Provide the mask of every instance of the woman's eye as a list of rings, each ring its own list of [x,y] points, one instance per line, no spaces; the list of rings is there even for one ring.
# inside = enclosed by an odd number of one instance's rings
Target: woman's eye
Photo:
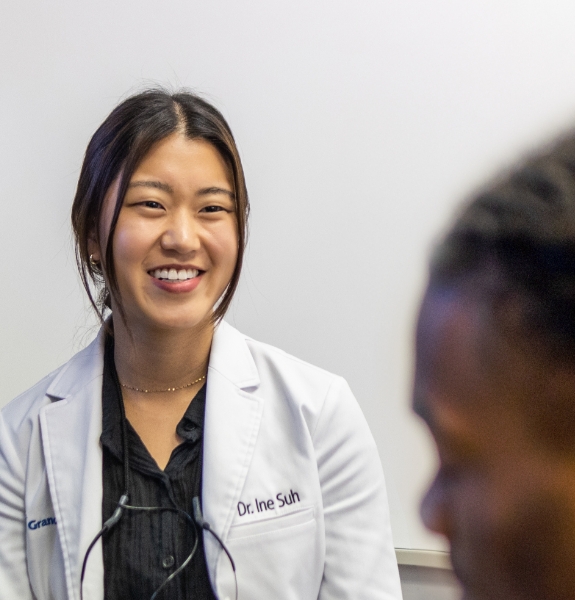
[[[201,212],[214,213],[219,212],[225,210],[222,206],[214,205],[210,205],[212,206],[207,206],[201,209]]]
[[[156,209],[161,209],[163,208],[161,204],[158,202],[149,200],[141,203],[141,206],[143,206],[147,208]]]

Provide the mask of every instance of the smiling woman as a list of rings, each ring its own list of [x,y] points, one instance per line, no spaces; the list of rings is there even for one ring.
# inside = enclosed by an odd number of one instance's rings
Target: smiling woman
[[[145,327],[189,329],[212,321],[213,307],[224,292],[234,273],[238,256],[238,229],[235,206],[233,181],[227,165],[214,146],[203,140],[190,139],[180,133],[174,133],[157,143],[143,159],[132,175],[116,221],[112,247],[118,292],[110,297],[112,312],[119,312],[120,304],[126,321],[142,323],[146,320]],[[111,187],[104,199],[99,231],[88,238],[88,250],[93,262],[107,264],[100,257],[105,253],[115,209],[118,204],[119,179]]]
[[[401,592],[391,537],[384,481],[376,447],[359,407],[344,380],[241,334],[222,320],[238,283],[244,251],[249,205],[241,163],[232,134],[220,113],[196,95],[152,90],[127,99],[115,109],[95,133],[87,149],[72,210],[78,265],[87,292],[102,321],[101,332],[92,344],[1,411],[0,428],[0,590],[9,598],[45,600],[58,598],[155,599],[271,598],[290,600],[367,599],[400,600]]]

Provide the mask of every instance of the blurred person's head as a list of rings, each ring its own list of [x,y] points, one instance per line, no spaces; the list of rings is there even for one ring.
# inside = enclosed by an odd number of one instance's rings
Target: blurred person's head
[[[575,599],[575,135],[570,135],[534,155],[489,185],[465,205],[432,257],[429,282],[419,315],[413,407],[425,419],[437,443],[440,466],[421,508],[425,525],[449,539],[454,569],[464,587],[466,600]]]

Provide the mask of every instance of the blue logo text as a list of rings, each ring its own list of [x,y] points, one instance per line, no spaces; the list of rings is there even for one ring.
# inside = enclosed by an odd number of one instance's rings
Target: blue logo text
[[[50,517],[40,520],[32,520],[28,522],[28,528],[31,530],[35,530],[39,528],[51,525],[56,525],[56,517]]]

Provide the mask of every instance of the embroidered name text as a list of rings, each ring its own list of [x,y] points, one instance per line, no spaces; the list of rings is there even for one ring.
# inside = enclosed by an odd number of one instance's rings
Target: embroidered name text
[[[240,517],[248,514],[253,514],[257,512],[264,512],[276,508],[280,508],[291,505],[300,501],[300,497],[298,493],[290,489],[289,494],[285,494],[280,492],[272,499],[262,500],[254,499],[254,503],[245,503],[241,501],[237,504],[238,514]]]

